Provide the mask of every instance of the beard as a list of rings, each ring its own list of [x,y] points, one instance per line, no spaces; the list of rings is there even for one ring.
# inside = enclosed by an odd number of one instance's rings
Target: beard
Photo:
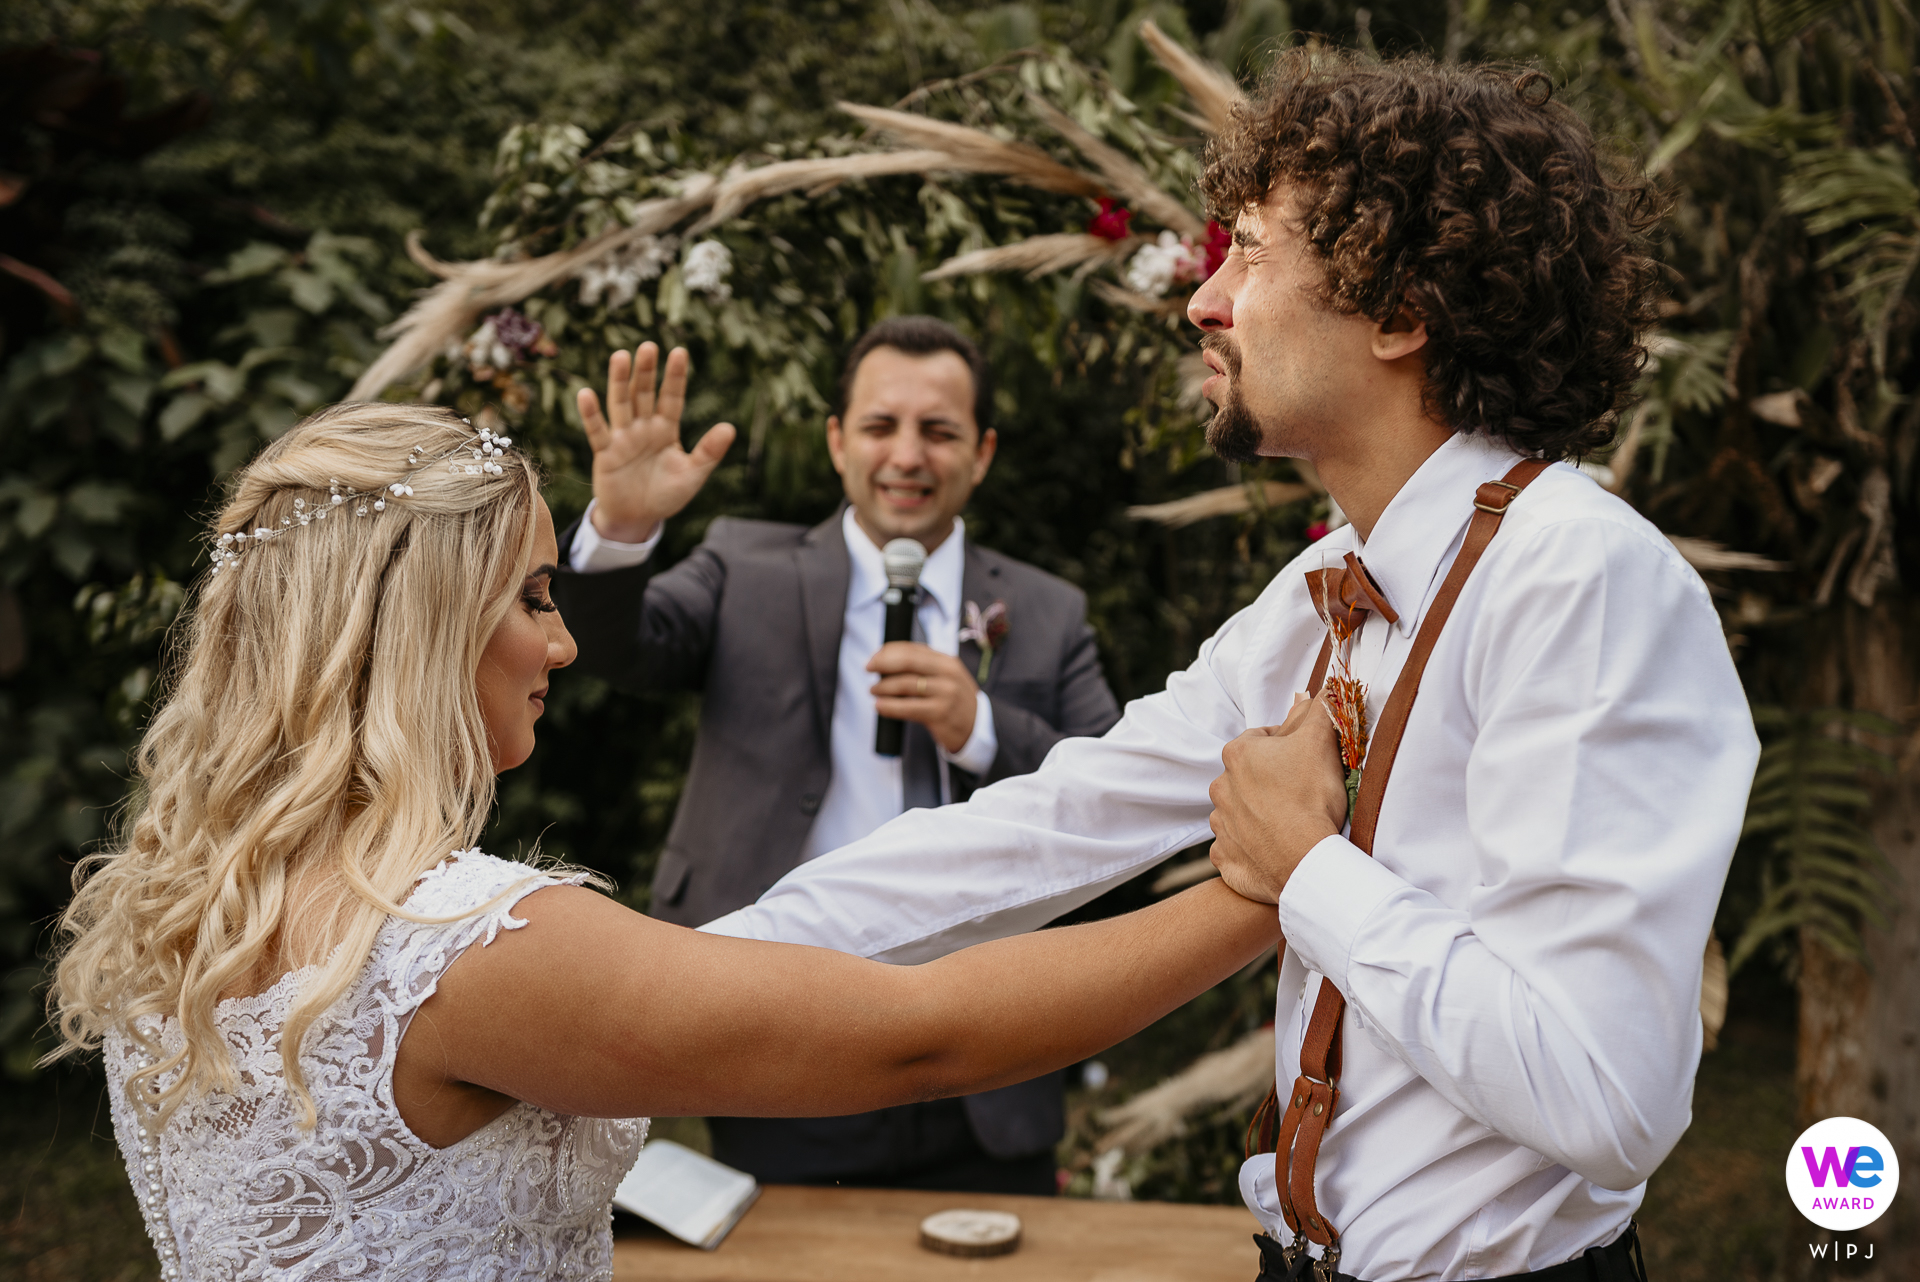
[[[1202,336],[1202,349],[1216,353],[1225,367],[1227,389],[1214,414],[1205,427],[1205,441],[1218,457],[1231,463],[1246,464],[1257,462],[1261,457],[1262,432],[1258,423],[1236,394],[1241,372],[1241,358],[1237,347],[1224,332],[1214,331]]]

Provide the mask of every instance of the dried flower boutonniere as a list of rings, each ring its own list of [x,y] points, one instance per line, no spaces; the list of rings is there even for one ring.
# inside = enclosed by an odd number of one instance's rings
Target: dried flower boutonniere
[[[1368,741],[1365,685],[1352,675],[1350,665],[1352,647],[1358,628],[1348,612],[1323,606],[1322,618],[1327,624],[1332,642],[1331,663],[1324,686],[1329,712],[1338,736],[1350,816],[1356,803]]]
[[[976,680],[981,686],[986,682],[994,654],[1004,641],[1009,631],[1008,608],[1004,600],[995,600],[983,611],[975,602],[967,601],[964,606],[965,625],[958,634],[958,642],[974,641],[981,649],[981,658],[977,669]]]

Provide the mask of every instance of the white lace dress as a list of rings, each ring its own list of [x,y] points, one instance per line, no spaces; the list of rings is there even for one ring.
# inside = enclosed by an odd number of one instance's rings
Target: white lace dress
[[[510,915],[521,895],[560,881],[528,866],[470,851],[441,864],[424,877],[405,905],[424,916],[468,912],[513,887],[503,904],[446,925],[424,925],[395,918],[382,927],[362,975],[304,1038],[303,1063],[319,1118],[313,1131],[302,1130],[281,1073],[279,1030],[305,972],[292,973],[261,994],[221,1002],[217,1016],[239,1072],[236,1092],[207,1094],[181,1105],[158,1136],[147,1136],[123,1088],[143,1052],[127,1036],[110,1036],[104,1046],[115,1130],[147,1225],[169,1276],[203,1282],[249,1279],[376,1279],[384,1281],[611,1278],[611,1196],[644,1142],[647,1120],[601,1120],[562,1115],[522,1102],[456,1144],[437,1150],[413,1135],[393,1103],[392,1075],[397,1049],[414,1013],[435,990],[438,979],[468,946],[527,923]],[[179,1023],[168,1019],[158,1034],[168,1050],[180,1045]]]

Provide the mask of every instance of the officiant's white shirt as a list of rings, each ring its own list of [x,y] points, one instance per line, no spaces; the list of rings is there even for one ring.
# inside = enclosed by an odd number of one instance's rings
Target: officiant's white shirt
[[[871,689],[879,677],[865,667],[884,642],[886,573],[882,551],[857,524],[852,507],[843,510],[842,529],[851,571],[838,656],[836,692],[830,726],[830,779],[801,855],[804,861],[859,839],[904,812],[902,758],[882,756],[874,750],[878,714]],[[965,525],[956,517],[951,532],[927,557],[919,580],[923,592],[915,614],[926,645],[942,654],[957,655],[963,607]],[[664,531],[664,525],[644,544],[626,544],[604,539],[593,529],[591,503],[570,546],[569,565],[579,572],[594,573],[623,568],[649,560]],[[973,732],[958,753],[949,753],[936,743],[941,761],[983,776],[998,752],[990,698],[979,690]],[[951,797],[951,781],[943,765],[940,781],[942,798]]]
[[[1704,945],[1739,829],[1758,749],[1745,699],[1704,584],[1654,527],[1575,468],[1558,464],[1520,495],[1460,597],[1432,656],[1385,795],[1372,859],[1338,835],[1317,844],[1290,878],[1277,911],[1287,939],[1276,1014],[1278,1080],[1290,1086],[1319,978],[1331,975],[1349,999],[1341,1100],[1318,1161],[1318,1204],[1343,1234],[1342,1272],[1379,1282],[1497,1277],[1555,1265],[1623,1232],[1651,1174],[1686,1128],[1702,1036],[1697,1008]],[[1280,723],[1308,679],[1323,636],[1302,576],[1357,549],[1401,617],[1396,627],[1374,613],[1355,644],[1354,667],[1377,719],[1425,611],[1462,541],[1478,484],[1503,476],[1519,456],[1479,436],[1455,436],[1434,453],[1387,507],[1363,548],[1347,526],[1307,550],[1212,638],[1162,692],[1133,702],[1107,736],[1062,740],[1037,771],[979,790],[965,805],[908,813],[864,839],[795,869],[755,904],[704,927],[717,933],[814,945],[905,963],[1034,928],[1208,835],[1209,792],[1224,744],[1247,728]],[[1269,1155],[1242,1167],[1242,1194],[1267,1231],[1286,1242]]]

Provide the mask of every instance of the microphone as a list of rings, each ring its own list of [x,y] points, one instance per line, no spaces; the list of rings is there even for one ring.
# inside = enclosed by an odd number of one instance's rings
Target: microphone
[[[883,643],[911,640],[919,591],[918,581],[928,553],[918,541],[908,538],[895,538],[881,549],[888,585],[882,599],[885,605],[885,626]],[[905,721],[884,716],[877,719],[875,750],[881,756],[900,757],[903,749]]]

